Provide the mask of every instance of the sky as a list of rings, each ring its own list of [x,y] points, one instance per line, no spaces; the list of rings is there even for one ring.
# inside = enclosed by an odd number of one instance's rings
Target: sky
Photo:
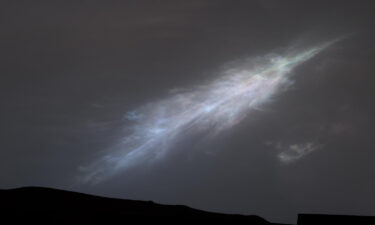
[[[375,108],[373,99],[375,95],[373,69],[375,61],[374,3],[370,1],[285,1],[259,0],[255,1],[193,0],[131,0],[127,1],[1,1],[0,74],[0,189],[24,186],[45,186],[111,197],[153,201],[165,204],[182,204],[209,211],[258,215],[272,222],[296,223],[297,213],[375,215],[375,149],[373,128]]]

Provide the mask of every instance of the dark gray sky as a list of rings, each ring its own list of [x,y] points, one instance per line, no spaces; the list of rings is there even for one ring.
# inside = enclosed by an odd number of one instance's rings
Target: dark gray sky
[[[0,5],[0,58],[1,123],[0,130],[0,189],[30,185],[47,186],[115,197],[148,200],[170,204],[184,204],[201,209],[229,213],[257,214],[270,221],[295,223],[297,213],[315,213],[375,215],[374,113],[375,79],[373,70],[375,59],[374,4],[370,1],[270,1],[225,1],[136,0],[126,1],[2,1]],[[214,78],[217,71],[229,62],[266,55],[298,43],[309,45],[322,41],[326,41],[344,35],[351,35],[297,68],[295,72],[293,87],[274,97],[272,102],[265,105],[266,110],[254,112],[251,116],[217,138],[201,144],[180,144],[175,152],[159,163],[139,166],[97,185],[72,185],[78,169],[117,140],[124,125],[122,119],[125,113],[148,102],[165,97],[171,88],[189,87]],[[295,148],[308,147],[310,143],[316,150],[291,163],[282,163],[277,156],[282,151],[291,151]]]

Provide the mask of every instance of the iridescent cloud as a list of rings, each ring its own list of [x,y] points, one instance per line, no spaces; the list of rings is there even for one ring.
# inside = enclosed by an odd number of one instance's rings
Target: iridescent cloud
[[[124,137],[107,152],[91,164],[81,167],[82,176],[80,176],[80,182],[96,184],[133,166],[156,161],[164,157],[186,136],[197,133],[213,136],[224,130],[231,128],[243,120],[251,111],[255,109],[291,83],[290,76],[293,69],[300,64],[310,59],[336,41],[331,41],[297,52],[288,53],[283,56],[271,57],[252,66],[244,65],[227,70],[215,80],[207,84],[184,91],[175,92],[165,99],[145,105],[125,114],[125,118],[129,121],[130,125],[126,127]]]

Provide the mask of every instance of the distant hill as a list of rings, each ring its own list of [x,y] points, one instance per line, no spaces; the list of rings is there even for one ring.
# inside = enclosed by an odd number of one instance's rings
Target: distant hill
[[[196,221],[211,221],[237,224],[262,225],[274,224],[267,221],[260,217],[251,215],[251,216],[231,214],[223,214],[203,211],[180,205],[167,205],[157,204],[150,201],[143,201],[116,199],[96,196],[80,193],[41,187],[24,187],[14,189],[4,190],[0,190],[0,218],[1,224],[18,224],[20,221],[23,224],[126,224],[134,220],[138,222],[149,221],[156,223],[166,219],[176,221],[176,223]],[[375,217],[364,216],[328,215],[310,214],[298,214],[298,225],[340,224],[367,225],[375,224]]]
[[[272,224],[257,216],[236,215],[215,213],[203,211],[179,205],[163,205],[154,203],[150,201],[125,200],[95,196],[86,194],[54,189],[38,187],[25,187],[16,189],[0,190],[0,214],[5,215],[6,218],[17,222],[20,220],[32,223],[63,223],[67,224],[98,223],[118,223],[122,221],[127,222],[131,219],[159,219],[169,217],[181,222],[181,217],[189,220],[196,219],[228,221],[237,221],[246,222],[246,224]]]

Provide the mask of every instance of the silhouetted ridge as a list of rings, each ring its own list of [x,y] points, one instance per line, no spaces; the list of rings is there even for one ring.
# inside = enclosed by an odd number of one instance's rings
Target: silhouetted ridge
[[[339,225],[347,224],[356,225],[371,225],[375,224],[375,217],[367,216],[363,216],[341,215],[337,215],[315,214],[299,214],[298,217],[298,225],[316,225],[320,224]]]
[[[165,205],[157,204],[151,201],[126,200],[103,197],[80,193],[49,188],[35,187],[25,187],[13,189],[5,190],[0,190],[0,213],[2,221],[11,220],[11,225],[21,221],[27,224],[54,224],[58,223],[62,224],[86,224],[91,223],[109,224],[121,222],[127,222],[132,219],[142,220],[146,218],[155,220],[157,218],[174,217],[177,222],[183,222],[179,218],[206,220],[206,219],[213,220],[243,222],[247,224],[276,224],[270,223],[260,217],[256,216],[235,215],[207,212],[180,205]],[[329,215],[311,214],[298,214],[298,225],[335,224],[347,224],[364,225],[375,224],[375,217],[363,216]]]
[[[131,217],[178,217],[204,219],[212,219],[229,220],[246,221],[247,224],[272,224],[257,216],[234,215],[208,212],[179,205],[163,205],[154,203],[150,201],[125,200],[95,196],[81,193],[38,187],[25,187],[16,189],[0,190],[0,194],[1,204],[0,208],[1,212],[16,220],[26,218],[32,222],[46,222],[56,220],[60,222],[69,223],[73,221],[92,222],[96,222],[101,221],[106,223],[124,220]]]

